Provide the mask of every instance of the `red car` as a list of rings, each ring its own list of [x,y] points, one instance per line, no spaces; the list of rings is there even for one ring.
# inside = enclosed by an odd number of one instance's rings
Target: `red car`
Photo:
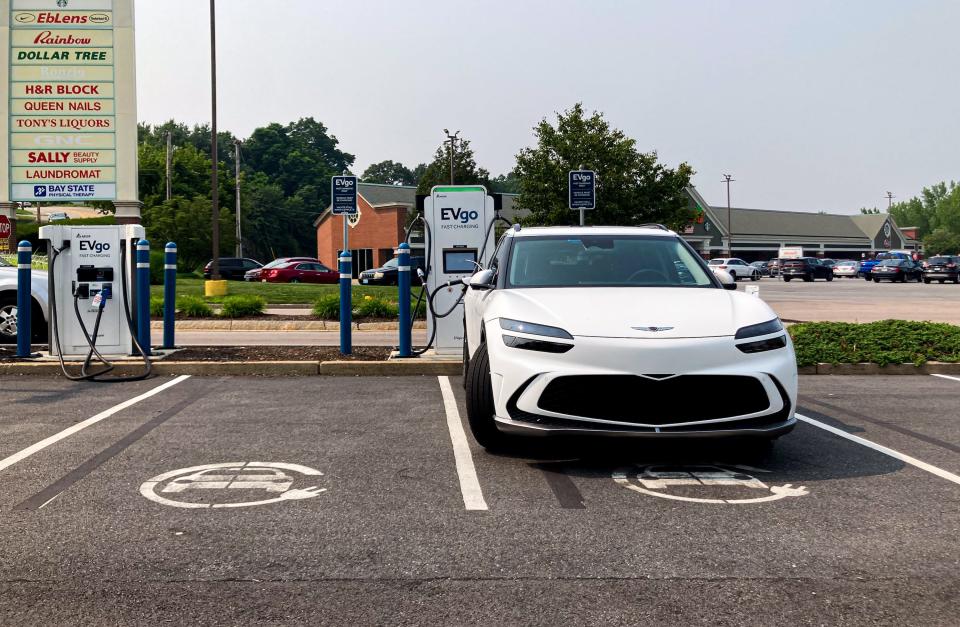
[[[293,261],[302,261],[319,263],[318,259],[311,257],[286,257],[284,258],[278,258],[261,267],[255,268],[246,272],[244,275],[244,280],[249,282],[261,280],[261,275],[262,271],[277,267]]]
[[[263,269],[260,275],[260,281],[265,282],[292,283],[311,283],[334,284],[339,283],[339,272],[330,269],[317,261],[292,261],[267,269]]]

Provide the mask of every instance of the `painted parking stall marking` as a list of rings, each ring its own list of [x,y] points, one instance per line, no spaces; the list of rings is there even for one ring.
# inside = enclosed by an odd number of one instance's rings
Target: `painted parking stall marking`
[[[467,438],[457,406],[456,399],[448,377],[440,375],[439,381],[447,420],[447,424],[454,452],[456,468],[463,498],[465,509],[482,511],[488,509],[481,489]]]
[[[616,470],[612,475],[615,482],[628,489],[645,495],[677,501],[714,504],[751,504],[766,503],[792,497],[799,497],[809,494],[805,486],[794,486],[789,483],[781,485],[769,485],[752,474],[767,473],[771,471],[742,465],[706,464],[702,465],[648,465]]]
[[[153,477],[140,486],[141,495],[154,502],[167,506],[189,509],[213,509],[250,507],[287,501],[311,499],[328,490],[315,485],[323,475],[321,471],[302,465],[286,463],[253,461],[209,464],[174,470]]]

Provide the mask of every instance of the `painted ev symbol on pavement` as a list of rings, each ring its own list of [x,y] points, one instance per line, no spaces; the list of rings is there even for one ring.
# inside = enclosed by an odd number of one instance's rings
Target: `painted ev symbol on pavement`
[[[770,486],[745,471],[760,473],[770,473],[763,469],[740,465],[715,464],[711,465],[649,465],[617,470],[611,475],[617,483],[633,491],[656,497],[687,502],[726,504],[749,504],[776,501],[787,497],[802,496],[809,493],[804,486],[795,487],[791,484]]]
[[[146,498],[157,503],[180,508],[235,508],[262,505],[284,501],[310,499],[327,490],[313,485],[306,487],[293,487],[299,483],[314,483],[324,473],[302,465],[270,462],[235,462],[203,465],[171,471],[152,478],[140,485],[140,493]]]

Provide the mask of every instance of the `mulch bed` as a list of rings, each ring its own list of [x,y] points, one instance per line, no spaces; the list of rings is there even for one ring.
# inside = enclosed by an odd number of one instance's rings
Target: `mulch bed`
[[[190,347],[179,350],[166,359],[172,361],[333,361],[337,360],[380,361],[388,358],[392,349],[388,347],[353,346],[352,356],[341,355],[338,346],[231,346],[229,347]]]

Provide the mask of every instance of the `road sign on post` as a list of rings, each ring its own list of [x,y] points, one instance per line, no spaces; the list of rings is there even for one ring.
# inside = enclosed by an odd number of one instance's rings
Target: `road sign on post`
[[[568,204],[570,209],[575,209],[580,211],[580,226],[584,225],[585,221],[585,210],[591,210],[595,208],[596,196],[596,172],[589,170],[576,170],[568,172]]]

